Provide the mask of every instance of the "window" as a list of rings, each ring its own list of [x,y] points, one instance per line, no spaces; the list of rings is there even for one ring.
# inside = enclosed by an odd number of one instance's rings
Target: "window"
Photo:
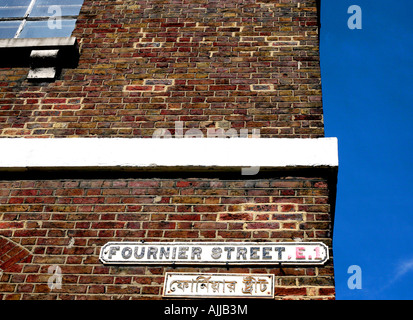
[[[69,37],[74,29],[77,18],[84,0],[0,0],[0,38],[37,38],[60,37]]]

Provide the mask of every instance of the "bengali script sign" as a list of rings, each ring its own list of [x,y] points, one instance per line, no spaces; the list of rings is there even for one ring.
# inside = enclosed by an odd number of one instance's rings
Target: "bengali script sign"
[[[182,264],[197,264],[201,265],[210,264],[242,265],[243,264],[286,264],[295,265],[299,264],[316,265],[324,264],[329,259],[328,248],[325,244],[317,242],[199,242],[154,242],[150,243],[132,242],[109,242],[101,248],[100,255],[100,261],[104,264]]]
[[[274,275],[260,274],[209,274],[187,273],[167,273],[165,277],[163,297],[190,297],[213,298],[223,297],[238,298],[274,298]]]

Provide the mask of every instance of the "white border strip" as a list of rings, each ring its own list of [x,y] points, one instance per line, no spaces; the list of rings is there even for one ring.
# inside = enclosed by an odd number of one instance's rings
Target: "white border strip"
[[[217,138],[146,139],[142,138],[53,138],[49,139],[35,138],[2,138],[0,142],[0,170],[7,170],[41,168],[73,168],[77,169],[86,168],[134,168],[181,167],[219,168],[252,167],[279,168],[294,167],[338,167],[338,143],[336,138],[302,139],[256,138],[233,138],[229,139]]]
[[[76,37],[55,37],[51,38],[20,38],[0,39],[0,48],[31,48],[35,47],[37,48],[42,47],[71,46],[69,47],[76,46]]]

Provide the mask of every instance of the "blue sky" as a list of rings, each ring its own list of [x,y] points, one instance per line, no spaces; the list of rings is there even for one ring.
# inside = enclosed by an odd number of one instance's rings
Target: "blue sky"
[[[337,299],[376,300],[413,299],[413,204],[413,174],[411,169],[413,149],[413,55],[413,0],[398,0],[391,2],[383,0],[321,0],[321,30],[320,37],[324,116],[327,137],[339,137],[339,171],[333,245]],[[349,30],[347,22],[351,15],[346,12],[351,5],[358,5],[362,10],[362,30]],[[348,267],[358,265],[361,269],[362,288],[350,290],[347,284],[349,278]]]

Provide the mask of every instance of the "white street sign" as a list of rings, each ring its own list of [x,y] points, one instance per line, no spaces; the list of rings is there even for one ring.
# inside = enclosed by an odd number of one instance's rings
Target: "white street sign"
[[[274,275],[262,274],[210,274],[188,273],[166,273],[163,294],[164,297],[187,297],[210,298],[274,298]]]
[[[225,265],[266,265],[270,264],[295,265],[320,265],[325,263],[329,259],[328,248],[325,244],[317,242],[199,242],[156,242],[152,243],[130,242],[109,242],[103,246],[100,252],[100,259],[103,264],[141,264],[172,265],[177,264],[181,265],[192,264],[204,265],[208,264]]]

